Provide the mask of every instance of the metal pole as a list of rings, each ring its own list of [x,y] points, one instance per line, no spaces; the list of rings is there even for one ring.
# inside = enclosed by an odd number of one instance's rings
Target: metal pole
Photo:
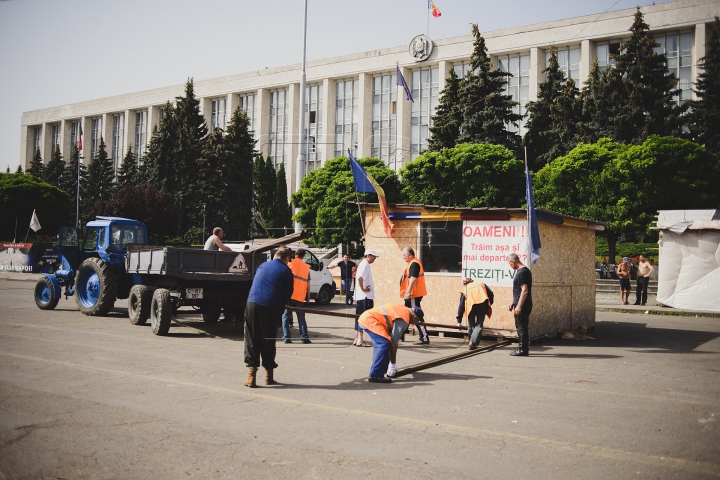
[[[299,128],[300,146],[297,159],[296,172],[296,187],[295,192],[299,191],[305,171],[305,156],[307,141],[307,136],[305,130],[305,115],[306,75],[306,49],[307,27],[307,0],[304,0],[303,44],[301,80],[300,85],[300,115]],[[296,221],[294,225],[295,232],[300,232],[302,229],[302,224]],[[296,206],[295,211],[296,215],[300,212],[300,208]]]
[[[202,204],[203,224],[203,228],[201,236],[200,243],[203,243],[205,234],[206,232],[206,215],[205,210],[206,204],[204,203]]]
[[[76,201],[76,228],[80,229],[79,214],[79,204],[80,182],[80,166],[81,158],[79,150],[78,152],[78,163],[77,178]]]

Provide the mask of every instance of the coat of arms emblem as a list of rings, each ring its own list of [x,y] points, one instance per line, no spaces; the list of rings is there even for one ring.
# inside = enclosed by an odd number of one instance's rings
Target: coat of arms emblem
[[[413,38],[409,45],[409,53],[417,63],[425,60],[429,58],[433,48],[433,44],[431,39],[425,35],[421,34]]]

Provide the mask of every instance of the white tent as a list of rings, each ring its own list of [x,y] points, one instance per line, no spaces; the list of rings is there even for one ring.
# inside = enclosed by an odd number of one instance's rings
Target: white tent
[[[717,210],[669,210],[659,212],[657,226],[660,231],[659,252],[659,271],[657,301],[662,305],[678,308],[720,312],[720,216]]]

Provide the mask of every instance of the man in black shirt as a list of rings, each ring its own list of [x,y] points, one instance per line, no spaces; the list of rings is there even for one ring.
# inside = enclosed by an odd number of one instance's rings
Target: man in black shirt
[[[349,254],[343,254],[343,260],[335,264],[340,268],[341,276],[341,281],[342,287],[345,293],[346,301],[346,305],[349,305],[353,303],[353,296],[351,291],[351,287],[353,280],[353,268],[356,267],[356,264],[350,260]]]
[[[513,356],[529,356],[529,317],[532,310],[532,276],[530,270],[522,263],[521,263],[517,254],[512,253],[507,256],[509,266],[516,271],[513,281],[513,302],[509,309],[514,313],[516,327],[519,339],[519,348],[509,354]]]

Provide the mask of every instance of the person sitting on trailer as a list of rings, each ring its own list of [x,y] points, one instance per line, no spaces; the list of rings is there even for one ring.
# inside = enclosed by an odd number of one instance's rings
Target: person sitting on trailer
[[[422,321],[424,315],[422,310],[416,306],[409,308],[397,303],[389,303],[365,311],[358,320],[359,325],[368,333],[373,343],[373,361],[369,375],[368,382],[379,383],[392,383],[391,377],[397,372],[396,363],[396,357],[398,342],[410,324],[417,324]]]
[[[492,314],[492,306],[494,299],[494,294],[490,288],[483,282],[474,282],[471,278],[466,278],[463,282],[463,287],[461,290],[459,307],[458,308],[457,322],[459,329],[462,325],[462,319],[465,312],[468,312],[468,326],[469,344],[468,349],[473,350],[477,349],[481,337],[485,316],[490,318]]]
[[[219,250],[226,251],[232,251],[229,247],[225,246],[221,240],[224,234],[222,228],[216,226],[213,230],[213,234],[207,239],[204,246],[204,250],[208,250],[215,251]]]

